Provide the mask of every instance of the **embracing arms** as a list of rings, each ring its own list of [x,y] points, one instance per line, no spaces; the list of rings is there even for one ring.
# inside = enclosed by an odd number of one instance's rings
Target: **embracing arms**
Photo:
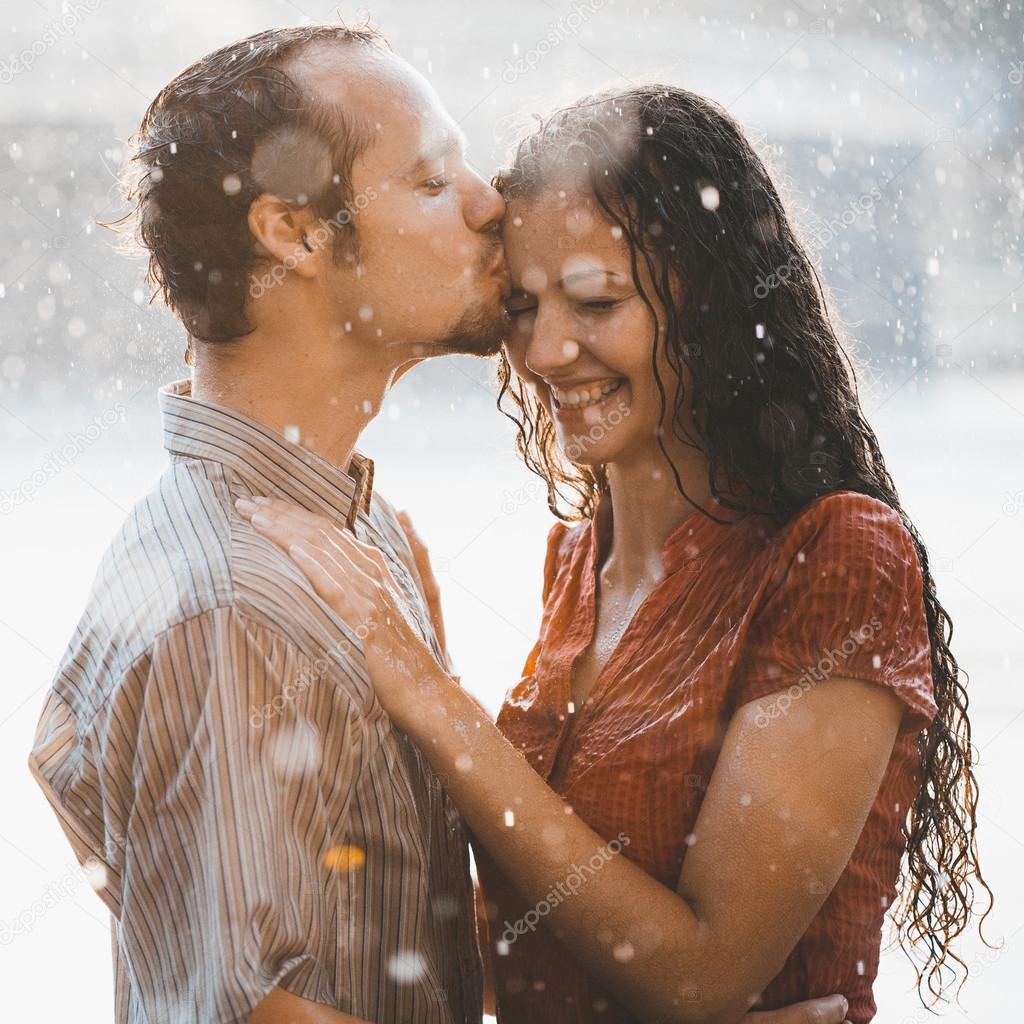
[[[755,703],[739,709],[730,723],[675,892],[665,887],[624,856],[612,856],[572,897],[553,906],[545,922],[616,999],[645,1022],[737,1021],[781,967],[846,866],[883,778],[903,712],[899,701],[881,686],[837,677],[805,693],[784,716],[764,725]],[[604,839],[579,819],[501,734],[476,703],[436,665],[405,620],[380,554],[348,536],[336,535],[310,516],[273,501],[258,511],[253,525],[289,549],[325,601],[347,620],[373,623],[365,654],[378,696],[396,724],[410,735],[448,782],[449,791],[475,834],[528,904],[541,902],[571,871],[607,845]]]

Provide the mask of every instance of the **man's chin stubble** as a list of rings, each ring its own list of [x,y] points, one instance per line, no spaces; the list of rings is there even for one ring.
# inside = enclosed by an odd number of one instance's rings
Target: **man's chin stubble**
[[[456,354],[489,357],[498,353],[504,340],[510,335],[511,321],[503,309],[497,313],[477,309],[470,313],[457,323],[444,339],[437,343],[442,354]]]

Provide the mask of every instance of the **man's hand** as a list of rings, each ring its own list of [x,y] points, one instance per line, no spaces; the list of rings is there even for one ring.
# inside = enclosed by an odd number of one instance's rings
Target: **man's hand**
[[[846,1015],[848,1008],[847,1000],[842,995],[833,995],[790,1005],[776,1010],[750,1013],[743,1018],[742,1024],[847,1024]]]

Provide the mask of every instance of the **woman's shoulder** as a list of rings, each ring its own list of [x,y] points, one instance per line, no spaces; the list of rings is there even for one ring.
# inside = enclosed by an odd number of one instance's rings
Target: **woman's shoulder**
[[[896,557],[917,562],[916,544],[899,510],[879,498],[855,490],[839,490],[820,496],[799,510],[777,533],[775,546],[779,554],[814,551],[839,560],[856,557],[860,554],[879,553],[884,550]]]
[[[578,543],[585,538],[591,527],[591,520],[587,518],[572,523],[558,518],[550,527],[547,535],[543,577],[544,582],[543,595],[545,602],[558,576],[570,564]]]

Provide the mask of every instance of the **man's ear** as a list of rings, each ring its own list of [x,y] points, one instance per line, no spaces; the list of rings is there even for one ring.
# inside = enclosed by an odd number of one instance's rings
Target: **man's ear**
[[[261,193],[251,202],[248,213],[248,225],[259,250],[266,256],[304,278],[312,278],[316,275],[318,250],[309,236],[317,223],[306,209],[297,210],[279,197],[271,193]]]

